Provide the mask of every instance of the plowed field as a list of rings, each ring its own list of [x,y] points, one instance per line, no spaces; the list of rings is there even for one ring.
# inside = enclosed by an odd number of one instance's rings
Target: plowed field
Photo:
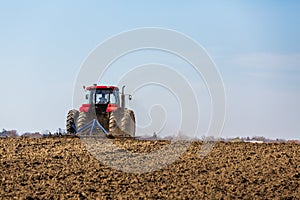
[[[218,142],[210,153],[200,160],[198,153],[201,146],[201,142],[193,142],[187,151],[177,159],[174,163],[154,172],[142,173],[126,173],[105,165],[93,157],[85,148],[80,139],[76,138],[0,138],[0,199],[49,199],[62,199],[66,198],[79,199],[135,199],[139,198],[156,199],[218,199],[222,198],[267,199],[281,198],[300,199],[300,145],[294,144],[264,144],[242,143],[230,143]],[[114,140],[115,145],[126,149],[131,152],[150,152],[167,144],[167,141],[145,141],[125,139],[126,140]],[[100,144],[94,148],[102,148]],[[164,162],[157,158],[156,162]],[[111,154],[115,153],[109,149]]]

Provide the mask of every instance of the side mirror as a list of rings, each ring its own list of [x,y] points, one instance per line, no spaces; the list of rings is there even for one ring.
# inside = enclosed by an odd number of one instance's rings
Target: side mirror
[[[86,100],[88,100],[88,94],[86,94],[85,97]]]
[[[129,100],[132,100],[132,95],[129,95]]]

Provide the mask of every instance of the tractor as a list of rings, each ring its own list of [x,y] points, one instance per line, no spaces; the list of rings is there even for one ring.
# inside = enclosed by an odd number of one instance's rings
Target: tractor
[[[95,119],[99,122],[109,135],[114,137],[116,136],[135,137],[135,116],[133,111],[125,107],[125,95],[124,90],[125,86],[122,86],[121,99],[119,93],[119,88],[115,86],[102,86],[96,84],[87,87],[83,86],[86,93],[85,98],[86,101],[80,106],[79,110],[73,109],[68,112],[66,123],[66,131],[70,134],[75,134],[83,127],[92,120]],[[131,100],[131,95],[129,95],[129,100]]]

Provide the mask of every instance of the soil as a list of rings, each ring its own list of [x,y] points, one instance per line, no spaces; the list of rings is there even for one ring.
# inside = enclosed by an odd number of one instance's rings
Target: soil
[[[192,142],[187,151],[183,154],[173,163],[156,171],[144,173],[128,173],[109,167],[92,156],[79,138],[0,138],[0,193],[1,199],[64,199],[68,198],[75,199],[182,199],[230,199],[234,198],[253,199],[300,199],[300,145],[281,143],[258,144],[252,143],[232,143],[218,142],[213,149],[205,158],[199,158],[199,152],[202,142]],[[159,149],[170,143],[166,141],[146,141],[126,139],[120,140],[116,139],[112,142],[117,146],[132,152],[146,153]],[[105,148],[99,143],[94,148],[98,149]],[[163,162],[163,159],[156,159],[156,163]],[[108,150],[114,155],[114,151]]]

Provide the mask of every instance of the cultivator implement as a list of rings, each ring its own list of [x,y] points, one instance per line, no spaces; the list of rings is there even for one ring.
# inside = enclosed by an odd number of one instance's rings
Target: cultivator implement
[[[90,129],[89,134],[91,136],[95,130],[95,129],[100,128],[100,129],[105,135],[109,135],[109,134],[101,124],[95,119],[94,119],[88,123],[78,130],[77,129],[77,134],[79,134],[85,132],[89,129]]]
[[[108,134],[110,133],[97,121],[99,120],[94,119],[88,123],[78,130],[76,131],[76,135],[78,135],[80,137],[86,137],[99,136],[103,136],[103,135],[109,138],[113,138],[112,134]],[[100,129],[100,135],[98,129]],[[95,132],[96,132],[96,134],[92,134]],[[76,127],[75,128],[76,130]]]

